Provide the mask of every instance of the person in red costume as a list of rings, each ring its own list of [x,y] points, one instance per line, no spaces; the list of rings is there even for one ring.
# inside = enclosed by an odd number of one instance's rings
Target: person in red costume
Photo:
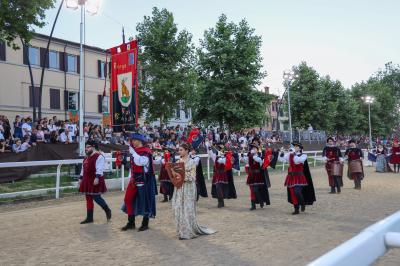
[[[391,151],[391,156],[390,163],[394,165],[394,173],[398,173],[400,170],[400,147],[398,139],[396,139],[393,141],[393,145]]]
[[[83,224],[93,223],[93,219],[94,201],[103,209],[106,215],[107,221],[111,220],[111,211],[106,202],[101,196],[101,194],[105,193],[107,190],[103,174],[103,171],[105,163],[105,158],[100,152],[96,151],[98,148],[98,144],[91,140],[86,143],[85,148],[86,157],[83,161],[82,168],[80,176],[78,183],[79,188],[79,192],[85,194],[86,198],[87,212],[87,218],[80,223]]]

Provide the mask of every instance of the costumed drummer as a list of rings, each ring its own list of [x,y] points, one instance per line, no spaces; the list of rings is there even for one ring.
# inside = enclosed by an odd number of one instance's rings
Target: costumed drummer
[[[334,171],[333,167],[339,167],[343,172],[343,161],[342,154],[339,147],[335,146],[333,137],[328,137],[327,141],[327,145],[324,147],[322,156],[325,162],[325,166],[328,177],[329,185],[331,189],[330,193],[333,194],[341,192],[341,187],[343,186],[342,173],[337,173],[341,171]]]
[[[101,196],[101,194],[106,192],[107,190],[104,178],[103,173],[105,162],[105,157],[101,153],[97,151],[98,147],[97,143],[92,140],[88,140],[90,141],[86,142],[85,149],[86,156],[83,161],[82,168],[79,179],[78,184],[80,192],[86,195],[87,215],[86,219],[81,222],[81,224],[93,223],[93,219],[94,201],[103,209],[106,215],[107,222],[111,219],[111,211],[106,202]]]
[[[301,144],[296,142],[297,143],[292,143],[292,147],[286,155],[282,149],[280,155],[278,158],[279,161],[284,162],[289,164],[288,171],[284,185],[287,187],[288,202],[294,205],[294,212],[291,214],[295,215],[299,214],[299,208],[303,213],[305,210],[305,205],[312,205],[314,201],[316,201],[314,188],[311,176],[308,165],[307,159],[307,155],[302,153],[303,148]]]
[[[363,153],[361,149],[357,147],[356,142],[353,138],[348,142],[350,147],[346,150],[345,155],[345,157],[348,161],[348,178],[354,181],[355,186],[354,189],[361,190],[361,181],[364,177],[364,174],[362,161],[363,157]]]
[[[152,152],[149,148],[145,146],[147,139],[145,135],[137,133],[133,133],[131,136],[129,146],[129,150],[131,157],[131,177],[125,193],[124,203],[122,210],[128,214],[128,223],[120,230],[127,231],[125,230],[135,229],[135,216],[139,215],[143,216],[142,224],[138,231],[144,231],[148,229],[149,222],[149,218],[155,218],[156,214],[156,200],[155,198],[157,193],[156,182],[153,168],[152,157]]]

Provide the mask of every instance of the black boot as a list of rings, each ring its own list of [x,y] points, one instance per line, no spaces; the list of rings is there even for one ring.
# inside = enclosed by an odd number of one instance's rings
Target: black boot
[[[332,185],[331,190],[329,193],[331,194],[335,194],[336,193],[334,185],[333,187]]]
[[[139,227],[138,231],[144,231],[149,229],[148,225],[149,223],[149,218],[147,217],[143,217],[142,224],[140,228]]]
[[[337,193],[340,194],[341,193],[341,189],[340,186],[337,186]]]
[[[293,211],[292,215],[296,215],[299,214],[299,205],[294,205],[294,213]]]
[[[251,202],[251,206],[250,211],[255,210],[256,210],[256,206],[255,201],[252,200]]]
[[[164,198],[162,202],[168,202],[168,195],[164,194]]]
[[[264,202],[261,202],[260,205],[261,208],[265,207],[264,206]]]
[[[104,211],[106,215],[107,221],[108,222],[111,220],[112,214],[111,210],[107,205],[101,208],[104,210]]]
[[[224,207],[224,200],[222,198],[218,198],[218,208],[220,208]]]
[[[301,207],[301,212],[304,212],[306,208],[305,204],[302,204]]]
[[[93,223],[93,210],[87,210],[87,218],[81,222],[80,223],[80,224],[84,224]]]
[[[128,222],[125,226],[120,229],[123,231],[125,231],[135,229],[135,216],[133,215],[129,215],[128,218]]]

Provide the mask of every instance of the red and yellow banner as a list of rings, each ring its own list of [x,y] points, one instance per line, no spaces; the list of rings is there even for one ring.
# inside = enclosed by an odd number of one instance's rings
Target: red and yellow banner
[[[129,131],[133,131],[138,122],[138,99],[137,68],[138,44],[136,40],[109,49],[111,56],[111,87],[110,96],[111,124],[112,122],[114,132]]]

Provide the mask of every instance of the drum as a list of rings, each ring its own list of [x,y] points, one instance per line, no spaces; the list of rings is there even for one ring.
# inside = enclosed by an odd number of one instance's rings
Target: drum
[[[342,177],[343,175],[343,164],[341,162],[335,161],[336,162],[332,162],[331,167],[331,172],[332,176],[338,176]]]
[[[356,174],[361,173],[363,172],[362,165],[362,161],[359,159],[355,160],[353,160],[349,162],[349,173],[352,174]]]
[[[181,188],[184,182],[185,176],[185,167],[183,162],[176,163],[172,163],[168,162],[165,166],[169,177],[171,181],[176,188]]]

